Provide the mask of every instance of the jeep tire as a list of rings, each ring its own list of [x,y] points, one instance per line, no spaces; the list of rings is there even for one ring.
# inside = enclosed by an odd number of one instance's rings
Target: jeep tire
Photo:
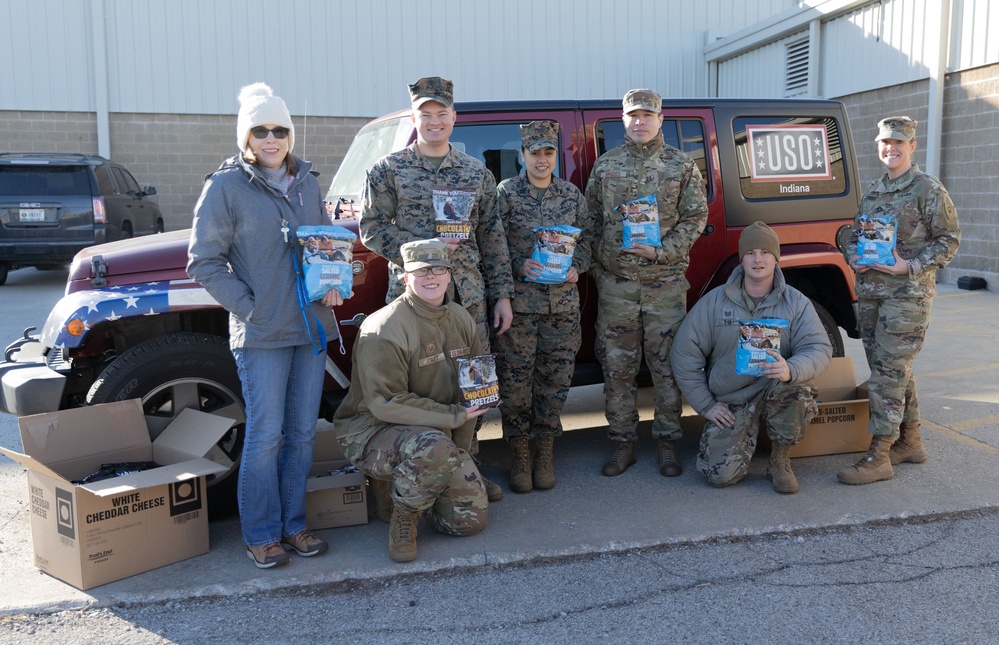
[[[212,517],[221,517],[232,513],[236,508],[236,490],[245,429],[245,409],[241,394],[241,386],[234,359],[225,339],[214,335],[184,332],[171,334],[142,343],[117,356],[92,385],[87,396],[88,405],[139,397],[153,440],[186,407],[234,419],[238,423],[212,449],[205,457],[229,468],[226,472],[208,478],[209,508]]]

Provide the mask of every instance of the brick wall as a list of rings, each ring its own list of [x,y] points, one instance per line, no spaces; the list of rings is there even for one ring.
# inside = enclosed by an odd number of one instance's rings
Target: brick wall
[[[962,244],[954,260],[938,277],[941,282],[955,283],[959,277],[967,275],[985,278],[991,291],[999,289],[999,173],[999,65],[990,65],[948,74],[945,85],[940,177],[955,204],[962,230]],[[846,104],[857,147],[858,166],[864,186],[883,171],[877,160],[874,139],[877,121],[886,116],[903,113],[924,124],[928,111],[928,80],[889,87],[839,98]],[[925,168],[925,130],[921,127],[914,161]]]
[[[128,167],[140,185],[153,185],[157,190],[155,200],[162,210],[167,231],[190,227],[194,206],[200,193],[204,176],[218,167],[222,160],[236,152],[236,116],[230,115],[112,114],[110,123],[111,159]],[[4,141],[0,142],[0,151],[57,152],[74,152],[97,154],[96,118],[92,113],[67,113],[0,111],[0,131],[5,133]],[[295,154],[312,162],[319,173],[319,184],[325,192],[355,134],[369,119],[309,117],[305,133],[301,117],[295,117],[296,135]]]

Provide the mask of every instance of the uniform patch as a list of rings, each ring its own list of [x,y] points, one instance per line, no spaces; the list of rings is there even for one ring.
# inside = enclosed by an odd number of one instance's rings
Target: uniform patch
[[[471,350],[469,346],[464,348],[455,349],[450,351],[449,356],[452,358],[458,358],[458,357],[470,355]]]
[[[445,359],[445,354],[442,352],[422,359],[418,363],[418,367],[425,367],[439,362]]]
[[[435,341],[432,341],[425,344],[425,355],[431,356],[438,353],[437,350]]]

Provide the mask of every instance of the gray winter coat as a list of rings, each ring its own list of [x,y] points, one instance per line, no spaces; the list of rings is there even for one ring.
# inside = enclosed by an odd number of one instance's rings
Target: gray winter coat
[[[785,284],[781,269],[776,267],[774,288],[753,311],[742,295],[743,268],[739,265],[725,285],[716,288],[699,300],[684,319],[673,342],[670,356],[674,375],[684,397],[697,413],[702,415],[718,403],[745,404],[766,387],[769,378],[736,374],[735,364],[741,326],[739,321],[767,318],[779,318],[789,322],[789,327],[781,333],[780,352],[790,366],[791,384],[801,384],[809,381],[826,370],[831,361],[832,349],[826,332],[810,300],[798,290]]]
[[[301,260],[302,250],[295,242],[294,233],[298,226],[330,224],[316,177],[310,171],[313,164],[296,159],[296,175],[285,194],[267,184],[260,170],[237,155],[225,161],[219,169],[207,177],[200,197],[195,207],[187,270],[190,277],[198,282],[229,312],[230,348],[271,348],[310,344],[310,337],[299,306],[292,252]],[[331,339],[336,338],[332,311],[317,301],[310,306]],[[281,229],[283,220],[289,223],[288,244]],[[318,339],[315,320],[309,315],[312,334]]]

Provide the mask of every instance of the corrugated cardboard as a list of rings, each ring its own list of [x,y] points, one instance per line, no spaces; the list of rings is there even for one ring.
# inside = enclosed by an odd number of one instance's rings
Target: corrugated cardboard
[[[87,589],[208,552],[209,548],[205,475],[225,472],[226,468],[202,457],[230,428],[234,421],[187,408],[152,443],[139,400],[135,399],[19,418],[23,454],[0,448],[1,452],[27,468],[35,562],[36,567],[78,588]],[[102,464],[129,461],[154,461],[162,467],[80,486],[70,483],[99,470]]]
[[[332,432],[324,431],[316,433],[313,465],[307,482],[306,519],[308,528],[314,530],[367,523],[367,508],[364,473],[359,472],[330,476],[328,472],[348,466],[350,462],[345,460]]]
[[[847,357],[833,358],[829,368],[812,382],[819,391],[819,412],[811,421],[802,441],[789,450],[790,457],[814,456],[867,451],[870,444],[870,436],[867,431],[869,416],[869,403],[866,383],[857,386],[852,357]]]

